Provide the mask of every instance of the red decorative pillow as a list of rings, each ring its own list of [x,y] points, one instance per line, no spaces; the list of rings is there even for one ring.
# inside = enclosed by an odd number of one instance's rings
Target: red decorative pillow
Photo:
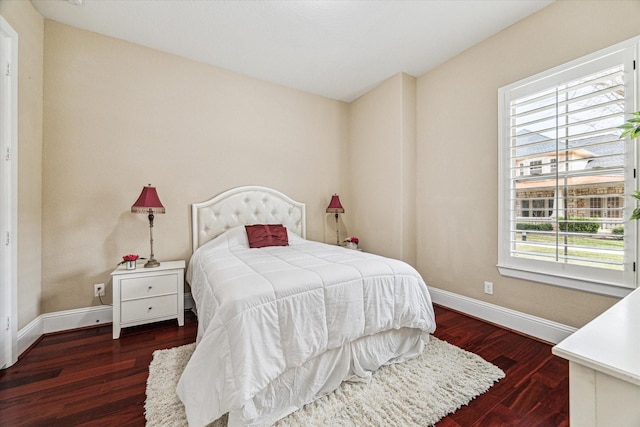
[[[254,225],[247,225],[245,226],[250,248],[258,248],[270,246],[288,246],[288,237],[286,228],[281,224],[258,224]]]

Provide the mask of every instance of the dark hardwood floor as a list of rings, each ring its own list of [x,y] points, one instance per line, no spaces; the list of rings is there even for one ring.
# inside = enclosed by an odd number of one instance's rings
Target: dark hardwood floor
[[[153,351],[193,342],[196,336],[197,320],[193,314],[187,313],[184,327],[180,328],[172,321],[124,329],[119,340],[112,340],[110,325],[45,336],[12,367],[0,372],[0,426],[145,426],[144,407],[146,381]],[[437,337],[479,355],[495,364],[505,371],[506,377],[485,393],[438,423],[438,427],[464,426],[568,426],[568,363],[552,355],[549,345],[440,307],[436,307]]]
[[[438,423],[437,427],[498,426],[569,426],[569,369],[567,361],[552,354],[550,345],[440,307],[436,307],[436,315],[437,329],[434,335],[439,338],[479,355],[502,369],[507,376],[496,384],[487,392]]]

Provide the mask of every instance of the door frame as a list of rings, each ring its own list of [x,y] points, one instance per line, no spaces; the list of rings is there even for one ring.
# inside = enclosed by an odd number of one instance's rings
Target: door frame
[[[18,135],[18,34],[7,22],[4,18],[0,15],[0,179],[0,298],[0,337],[0,370],[15,364],[18,357],[17,330],[17,240],[18,236],[17,227]]]

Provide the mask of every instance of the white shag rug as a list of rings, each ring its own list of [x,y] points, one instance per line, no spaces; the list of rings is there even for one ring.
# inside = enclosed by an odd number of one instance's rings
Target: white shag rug
[[[384,366],[375,372],[370,383],[344,383],[335,391],[311,403],[277,422],[276,426],[282,427],[289,426],[429,426],[468,403],[506,375],[502,370],[478,356],[431,336],[430,342],[421,356],[403,363]],[[187,422],[184,408],[175,391],[178,380],[194,349],[195,343],[169,349],[155,351],[150,365],[146,391],[145,414],[148,427],[187,427]],[[226,427],[226,415],[211,424],[212,427]]]

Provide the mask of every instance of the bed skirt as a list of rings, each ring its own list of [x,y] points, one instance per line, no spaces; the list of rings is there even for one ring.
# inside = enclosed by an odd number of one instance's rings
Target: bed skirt
[[[321,355],[285,372],[250,400],[245,402],[242,408],[229,412],[228,427],[251,426],[269,426],[305,405],[337,389],[343,381],[351,381],[368,382],[373,372],[383,365],[402,362],[420,356],[429,340],[429,334],[418,329],[403,328],[399,330],[391,330],[364,337],[336,349],[330,350]]]

